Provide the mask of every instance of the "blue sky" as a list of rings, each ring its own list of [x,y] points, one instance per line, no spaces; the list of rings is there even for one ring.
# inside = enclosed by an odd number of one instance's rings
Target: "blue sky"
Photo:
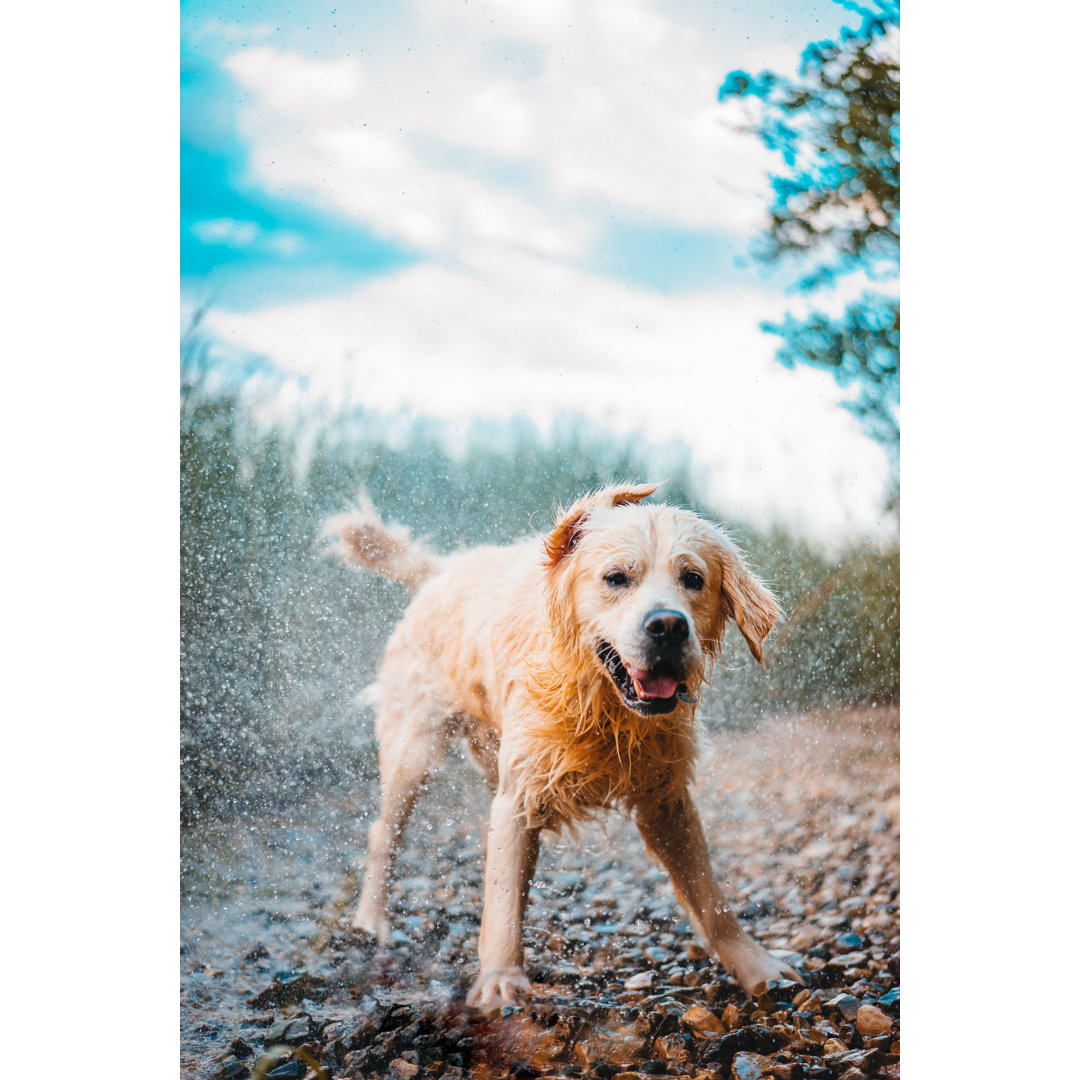
[[[826,375],[780,370],[759,324],[799,304],[785,291],[798,269],[764,272],[746,256],[765,220],[771,159],[754,138],[738,131],[743,103],[717,104],[716,91],[731,69],[794,71],[802,47],[856,21],[837,3],[678,3],[661,0],[460,0],[351,4],[190,2],[182,3],[181,254],[184,307],[210,306],[205,325],[224,353],[258,357],[296,378],[304,393],[356,399],[374,410],[426,412],[454,425],[523,413],[543,426],[562,410],[581,412],[617,430],[686,441],[715,476],[716,494],[753,518],[779,517],[820,530],[875,527],[884,460],[836,404],[842,396]],[[716,408],[671,419],[687,388]]]

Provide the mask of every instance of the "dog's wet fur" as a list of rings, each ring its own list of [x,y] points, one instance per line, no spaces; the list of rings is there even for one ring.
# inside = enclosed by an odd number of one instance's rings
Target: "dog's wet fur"
[[[330,519],[324,531],[344,559],[403,584],[415,596],[389,641],[376,684],[365,698],[375,705],[382,792],[381,815],[371,828],[365,881],[353,926],[389,941],[388,892],[398,843],[423,782],[442,759],[451,739],[462,736],[492,792],[478,975],[468,1002],[490,1012],[529,994],[529,983],[523,969],[522,921],[542,830],[569,828],[586,816],[614,806],[633,815],[650,854],[668,870],[677,897],[701,937],[748,993],[760,993],[771,978],[802,979],[746,934],[730,910],[710,868],[706,840],[689,792],[695,748],[694,709],[710,664],[719,657],[726,626],[733,620],[756,659],[780,614],[779,605],[722,530],[689,510],[645,501],[656,485],[604,487],[561,511],[551,532],[504,547],[486,546],[442,557],[399,525],[385,525],[366,495],[356,511]]]

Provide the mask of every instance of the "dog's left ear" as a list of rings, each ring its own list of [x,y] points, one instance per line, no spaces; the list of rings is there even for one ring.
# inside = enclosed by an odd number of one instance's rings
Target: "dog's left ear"
[[[731,546],[723,544],[720,553],[722,568],[719,639],[722,635],[723,621],[732,617],[756,661],[763,666],[763,643],[783,614],[778,600],[753,572],[739,553]]]
[[[572,551],[580,537],[583,524],[591,511],[601,507],[609,508],[638,503],[653,493],[659,485],[655,484],[640,485],[612,485],[578,499],[570,508],[557,512],[557,523],[545,540],[545,549],[549,566],[554,566]]]

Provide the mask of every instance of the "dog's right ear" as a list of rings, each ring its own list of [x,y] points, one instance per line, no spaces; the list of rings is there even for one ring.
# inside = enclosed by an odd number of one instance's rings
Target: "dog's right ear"
[[[557,524],[545,539],[545,551],[549,567],[553,567],[573,551],[580,537],[585,520],[593,509],[604,507],[609,508],[638,503],[653,493],[660,484],[631,485],[613,485],[584,496],[567,509],[556,512]]]

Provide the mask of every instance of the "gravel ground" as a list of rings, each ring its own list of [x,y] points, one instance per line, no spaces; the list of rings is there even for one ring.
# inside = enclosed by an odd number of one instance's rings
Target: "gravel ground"
[[[772,719],[748,733],[719,733],[704,742],[698,770],[697,797],[719,875],[729,884],[736,908],[767,948],[796,954],[808,985],[782,984],[750,1001],[695,940],[662,872],[651,865],[633,825],[614,814],[581,830],[580,839],[546,837],[527,914],[526,965],[537,994],[527,1005],[490,1020],[464,1007],[463,996],[475,971],[486,797],[478,778],[459,760],[437,777],[415,812],[398,865],[394,948],[378,953],[346,929],[375,793],[370,786],[346,795],[322,793],[279,819],[206,828],[184,837],[181,966],[181,1074],[188,1077],[257,1078],[344,1076],[472,1078],[566,1076],[627,1080],[640,1076],[856,1080],[899,1077],[899,713],[894,707]]]

